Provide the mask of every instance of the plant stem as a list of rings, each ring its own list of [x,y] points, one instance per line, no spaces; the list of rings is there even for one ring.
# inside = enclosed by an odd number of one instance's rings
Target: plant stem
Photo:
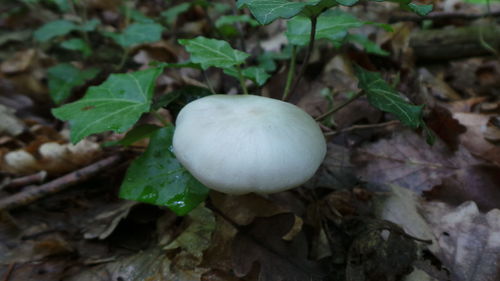
[[[343,108],[355,100],[359,98],[364,95],[365,95],[365,92],[363,91],[360,92],[355,95],[355,96],[348,100],[344,102],[338,106],[330,110],[315,118],[316,121],[320,121]]]
[[[214,96],[216,93],[210,81],[209,80],[205,70],[202,70],[202,73],[206,83],[209,89]]]
[[[151,112],[151,113],[156,119],[162,123],[164,127],[166,127],[170,125],[170,122],[168,121],[164,118],[157,112],[154,110],[152,111]]]
[[[283,101],[287,99],[289,94],[292,81],[294,73],[295,73],[296,59],[296,46],[294,45],[293,44],[292,49],[291,58],[288,71],[286,83],[282,98]]]
[[[241,69],[239,65],[236,66],[236,67],[238,74],[238,78],[243,91],[243,92],[244,95],[248,95],[248,91],[245,82],[245,80],[242,73]]]
[[[307,48],[304,60],[299,71],[299,73],[296,77],[291,88],[291,92],[289,93],[293,94],[297,87],[304,73],[314,46],[315,37],[317,22],[317,16],[314,16],[310,18],[311,22],[311,28],[309,42],[308,48]]]
[[[124,48],[124,53],[122,55],[121,59],[119,63],[116,67],[117,72],[118,71],[122,69],[125,64],[129,54],[129,50],[128,48]]]

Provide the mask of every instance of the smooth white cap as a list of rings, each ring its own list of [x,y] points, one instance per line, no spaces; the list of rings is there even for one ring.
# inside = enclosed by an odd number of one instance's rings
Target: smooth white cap
[[[185,106],[178,115],[173,140],[173,149],[177,158],[193,176],[208,187],[221,192],[232,194],[242,194],[251,192],[262,193],[272,193],[295,187],[311,178],[322,162],[326,153],[326,143],[320,128],[311,116],[299,108],[292,104],[269,98],[251,95],[212,95],[192,102]]]

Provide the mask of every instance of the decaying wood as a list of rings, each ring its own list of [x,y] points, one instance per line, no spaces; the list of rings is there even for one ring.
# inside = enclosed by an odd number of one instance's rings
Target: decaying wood
[[[500,11],[493,11],[489,13],[481,13],[459,12],[447,12],[432,12],[425,16],[420,16],[416,14],[412,13],[405,12],[401,13],[399,12],[395,13],[389,18],[389,22],[392,23],[396,22],[405,21],[420,22],[424,20],[442,21],[447,20],[475,20],[480,18],[489,17],[500,17]]]
[[[481,41],[481,39],[496,50],[500,50],[500,25],[489,25],[485,26],[472,26],[446,29],[426,30],[418,31],[411,36],[410,45],[413,49],[417,60],[446,60],[485,55],[493,55],[492,51],[487,49]]]

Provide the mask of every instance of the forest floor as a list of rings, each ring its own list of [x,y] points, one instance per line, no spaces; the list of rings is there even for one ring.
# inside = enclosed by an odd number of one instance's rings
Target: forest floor
[[[315,118],[344,103],[359,92],[354,63],[378,72],[410,102],[424,107],[423,119],[436,136],[435,144],[427,144],[424,130],[408,128],[394,117],[371,106],[366,96],[355,100],[324,119],[321,125],[328,143],[327,156],[315,176],[301,187],[270,195],[228,195],[212,191],[204,202],[185,216],[179,216],[167,208],[118,198],[119,190],[129,164],[148,147],[147,137],[129,146],[104,145],[122,138],[124,134],[108,132],[92,135],[74,145],[70,142],[70,125],[53,117],[51,109],[83,97],[89,87],[101,84],[112,73],[125,73],[148,68],[153,61],[173,63],[184,61],[190,56],[176,40],[198,36],[224,38],[233,46],[262,59],[262,54],[284,54],[286,22],[283,18],[263,27],[250,20],[227,25],[217,24],[219,16],[237,13],[252,16],[247,9],[237,10],[232,1],[165,1],[161,0],[99,1],[24,0],[0,3],[0,281],[209,280],[216,281],[395,280],[464,280],[500,281],[500,5],[449,0],[436,0],[433,11],[424,18],[403,10],[396,3],[370,2],[341,9],[364,21],[390,24],[392,32],[371,23],[348,31],[371,39],[374,45],[352,42],[337,46],[326,40],[317,40],[300,83],[288,99]],[[214,69],[166,68],[156,81],[155,98],[186,87],[232,94],[240,91],[238,80]],[[273,76],[261,87],[249,82],[250,92],[279,99],[286,81],[289,62],[275,56],[269,71]],[[116,39],[111,33],[123,30],[132,22],[161,26],[158,39],[148,39],[148,30]],[[198,92],[185,91],[176,101],[156,112],[172,123],[182,104],[198,97]],[[60,22],[41,32],[41,26],[64,19],[87,27],[69,27]],[[146,113],[138,123],[163,126],[158,120]],[[304,61],[304,50],[298,49],[297,65]]]

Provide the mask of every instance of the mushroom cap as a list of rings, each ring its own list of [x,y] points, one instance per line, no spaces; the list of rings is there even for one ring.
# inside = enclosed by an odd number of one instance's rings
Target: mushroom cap
[[[274,99],[252,95],[212,95],[194,101],[185,106],[178,115],[173,140],[173,151],[177,158],[193,176],[208,187],[221,192],[232,194],[243,194],[251,192],[262,193],[273,193],[298,186],[312,177],[325,157],[326,151],[326,144],[323,134],[313,118],[295,105]]]

